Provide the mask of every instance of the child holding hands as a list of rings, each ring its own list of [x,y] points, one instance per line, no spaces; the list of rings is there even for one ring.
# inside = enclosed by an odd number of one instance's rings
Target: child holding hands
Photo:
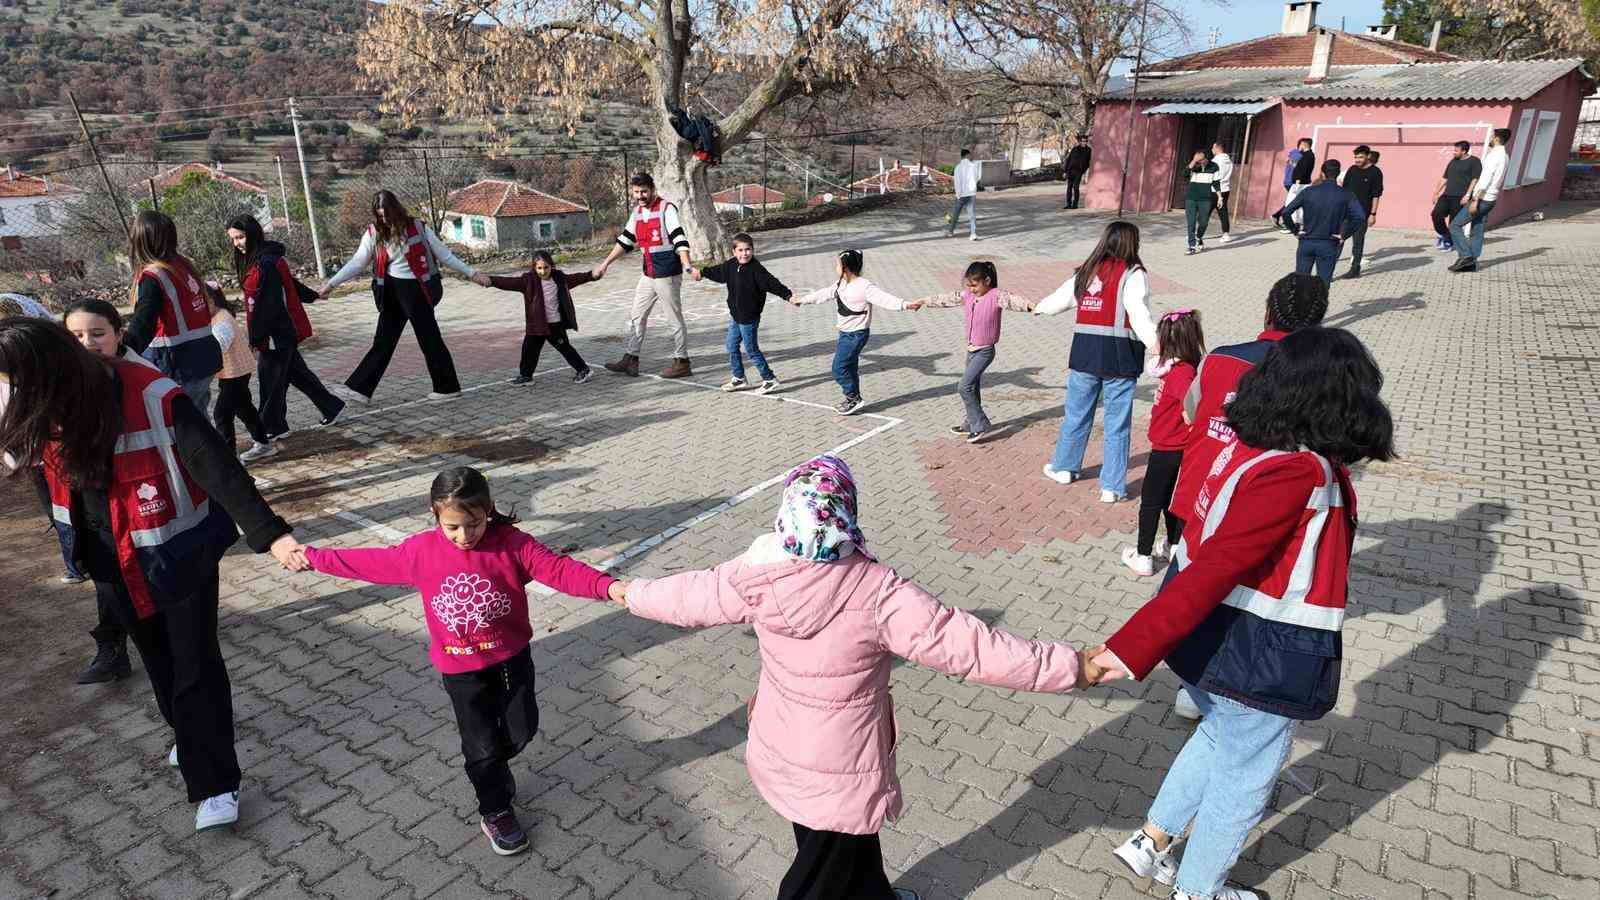
[[[974,261],[964,274],[964,290],[921,298],[908,304],[907,309],[914,310],[927,306],[940,307],[963,306],[964,332],[967,354],[965,372],[958,386],[958,393],[965,407],[965,421],[950,428],[952,433],[965,435],[968,443],[980,443],[992,429],[992,424],[982,408],[980,383],[982,375],[994,360],[1001,327],[1001,310],[1032,312],[1033,302],[1012,293],[999,290],[997,270],[992,261]]]
[[[1182,536],[1184,521],[1168,510],[1191,429],[1184,399],[1195,379],[1199,362],[1206,352],[1198,311],[1185,308],[1166,314],[1157,322],[1158,353],[1147,363],[1146,374],[1159,379],[1148,431],[1151,446],[1140,498],[1137,546],[1123,549],[1121,559],[1135,574],[1148,577],[1154,573],[1154,557],[1166,557],[1170,548],[1177,546]],[[1157,547],[1154,536],[1164,515],[1167,539]]]
[[[531,270],[519,276],[488,276],[489,287],[522,294],[525,310],[525,336],[522,344],[518,375],[511,379],[512,384],[524,385],[530,382],[543,347],[547,342],[557,350],[574,370],[573,382],[582,384],[592,378],[592,371],[570,342],[568,332],[578,331],[571,289],[596,280],[591,272],[568,273],[556,268],[552,257],[546,250],[535,251]]]
[[[508,765],[537,731],[538,719],[530,645],[532,633],[524,585],[533,580],[571,596],[623,602],[623,585],[614,578],[548,548],[513,525],[515,519],[495,510],[487,480],[475,468],[459,467],[443,471],[431,485],[430,502],[438,527],[415,535],[393,547],[339,550],[305,547],[297,568],[378,584],[411,584],[421,592],[430,640],[430,660],[441,673],[456,716],[467,775],[477,795],[482,829],[496,855],[512,855],[528,849],[528,838],[513,809],[515,783]]]
[[[892,888],[884,872],[878,833],[884,822],[900,815],[902,800],[895,755],[897,736],[889,690],[890,670],[896,656],[981,683],[1020,690],[1060,693],[1084,684],[1080,652],[1062,643],[1030,640],[991,628],[967,612],[946,606],[869,555],[857,519],[857,492],[845,461],[825,454],[789,472],[773,531],[759,536],[745,553],[712,569],[628,583],[625,604],[636,615],[685,627],[754,624],[763,662],[757,693],[749,702],[748,771],[763,799],[793,823],[798,855],[779,886],[779,900],[915,900],[913,891]]]
[[[844,395],[835,412],[841,415],[853,415],[867,405],[860,392],[859,359],[870,335],[873,306],[897,310],[909,309],[906,301],[883,290],[861,275],[864,263],[863,254],[858,250],[848,249],[839,252],[836,259],[837,280],[834,284],[791,300],[796,305],[823,303],[833,301],[836,307],[839,336],[832,368],[833,375]]]
[[[730,392],[744,389],[747,385],[741,347],[748,353],[762,379],[759,393],[770,394],[777,390],[780,384],[759,347],[757,333],[767,294],[789,301],[794,293],[774,276],[755,258],[753,237],[741,232],[733,237],[733,258],[710,268],[691,270],[695,281],[705,278],[727,286],[727,303],[731,319],[725,342],[730,364],[731,379],[721,389]]]

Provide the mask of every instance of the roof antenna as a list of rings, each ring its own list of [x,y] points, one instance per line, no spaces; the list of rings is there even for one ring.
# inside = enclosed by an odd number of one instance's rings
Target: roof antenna
[[[1221,33],[1220,28],[1216,26],[1212,26],[1209,30],[1208,37],[1208,49],[1215,49],[1219,44]]]

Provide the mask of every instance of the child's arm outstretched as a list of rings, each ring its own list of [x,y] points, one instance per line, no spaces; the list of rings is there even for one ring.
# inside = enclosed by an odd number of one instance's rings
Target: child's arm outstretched
[[[706,627],[716,625],[747,623],[753,621],[753,608],[743,600],[731,585],[731,580],[740,568],[742,556],[721,564],[712,569],[687,572],[657,579],[643,579],[627,582],[626,603],[631,613],[642,617],[682,627]]]
[[[794,295],[793,291],[785,285],[763,265],[757,271],[759,284],[764,293],[777,296],[786,301],[791,299]]]
[[[376,584],[411,584],[411,554],[407,541],[392,547],[330,549],[308,546],[303,547],[305,561],[311,570],[332,576]]]
[[[1009,291],[997,290],[997,302],[1001,309],[1020,312],[1033,312],[1039,302]]]
[[[618,600],[619,596],[612,593],[612,586],[619,583],[615,578],[571,557],[553,551],[523,532],[517,531],[520,536],[516,551],[519,562],[530,579],[560,592],[571,596],[597,600]]]
[[[795,305],[821,304],[833,299],[837,287],[836,283],[826,286],[802,295],[794,295],[788,301]]]
[[[597,280],[592,271],[581,271],[577,272],[563,272],[566,287],[570,290],[579,286],[593,282]]]
[[[912,310],[924,308],[945,308],[961,306],[963,302],[963,295],[961,291],[937,293],[923,296],[907,302],[906,308]]]
[[[1079,651],[1063,643],[1027,639],[991,627],[964,610],[942,605],[922,588],[895,575],[878,607],[879,638],[885,650],[919,664],[981,684],[1027,691],[1060,692],[1081,686],[1082,668]]]
[[[489,275],[487,286],[501,290],[521,294],[524,289],[524,279],[520,276],[507,276]]]

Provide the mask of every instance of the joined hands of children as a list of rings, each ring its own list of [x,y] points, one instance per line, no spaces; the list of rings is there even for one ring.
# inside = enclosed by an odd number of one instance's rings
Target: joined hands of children
[[[612,602],[627,607],[627,593],[629,582],[618,580],[611,583],[608,589],[608,599]]]
[[[492,281],[490,276],[481,273],[471,277],[471,281],[479,286],[488,287],[492,286]]]
[[[1080,650],[1080,668],[1079,687],[1097,685],[1128,677],[1128,673],[1117,667],[1096,663],[1097,659],[1108,652],[1105,643],[1094,647]]]
[[[688,273],[692,280],[696,282],[703,280],[703,275],[701,270],[696,267],[689,267]]]
[[[304,547],[291,535],[286,534],[278,538],[270,547],[270,551],[274,557],[284,569],[294,572],[302,572],[310,569],[310,565],[307,559]]]

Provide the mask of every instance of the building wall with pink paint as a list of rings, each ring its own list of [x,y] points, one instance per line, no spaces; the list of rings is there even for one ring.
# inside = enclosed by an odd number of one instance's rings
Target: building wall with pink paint
[[[1084,206],[1094,209],[1117,210],[1124,155],[1129,159],[1124,207],[1129,212],[1166,211],[1169,207],[1169,187],[1178,162],[1176,157],[1178,130],[1175,117],[1142,115],[1142,111],[1156,104],[1140,102],[1134,118],[1131,151],[1129,145],[1129,103],[1108,101],[1096,106],[1091,141],[1091,165],[1082,189]]]

